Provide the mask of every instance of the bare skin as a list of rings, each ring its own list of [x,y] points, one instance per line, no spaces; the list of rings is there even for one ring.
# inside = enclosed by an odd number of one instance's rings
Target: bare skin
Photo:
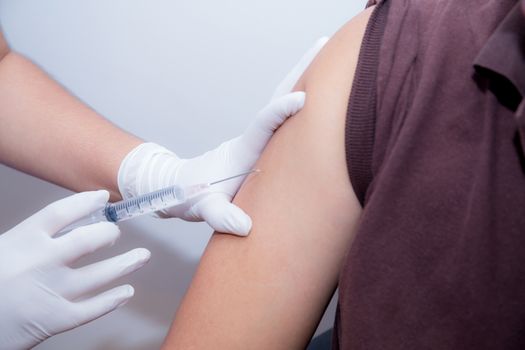
[[[308,69],[296,89],[305,91],[307,95],[306,107],[296,116],[283,125],[269,143],[256,167],[263,170],[260,174],[252,175],[245,183],[234,201],[251,216],[254,224],[250,236],[244,239],[215,233],[206,250],[194,279],[177,314],[163,348],[170,349],[303,349],[311,337],[335,289],[344,255],[351,244],[361,210],[350,183],[346,166],[344,143],[344,127],[348,100],[362,40],[371,11],[368,9],[346,24],[331,40]]]
[[[6,165],[75,191],[106,189],[110,191],[112,200],[121,199],[117,183],[117,175],[120,164],[125,155],[144,141],[123,131],[98,114],[72,95],[48,76],[37,66],[19,54],[10,50],[4,38],[0,32],[0,162]]]

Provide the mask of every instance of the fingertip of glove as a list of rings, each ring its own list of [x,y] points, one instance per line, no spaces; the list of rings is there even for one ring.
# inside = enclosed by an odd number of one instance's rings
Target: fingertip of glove
[[[291,93],[288,96],[290,103],[288,103],[288,109],[287,113],[290,115],[293,115],[299,112],[304,106],[306,98],[306,93],[302,91],[299,91]]]
[[[306,97],[306,93],[302,91],[297,91],[292,93],[295,97],[296,98],[298,103],[300,106],[304,105],[304,104]]]
[[[141,268],[143,266],[147,263],[148,263],[151,257],[151,253],[148,249],[142,248],[138,248],[134,250],[133,251],[134,259],[137,266],[137,268]]]
[[[106,204],[108,201],[110,197],[110,195],[109,191],[105,190],[98,190],[96,191],[91,191],[87,192],[79,193],[76,195],[87,197],[86,199],[90,200],[101,206]]]
[[[105,203],[109,200],[110,196],[110,195],[109,191],[105,190],[97,190],[99,191],[95,191],[95,192],[100,199],[101,200]]]
[[[138,248],[134,251],[136,251],[137,257],[144,261],[148,261],[151,257],[151,253],[148,249],[144,248]]]
[[[317,47],[321,47],[321,48],[329,41],[330,37],[326,36],[323,36],[316,41],[315,46]]]
[[[118,295],[117,309],[123,306],[128,303],[130,299],[134,296],[135,292],[133,286],[129,285],[124,285],[118,288],[119,297]]]
[[[236,225],[233,233],[239,236],[244,237],[248,236],[251,230],[252,226],[252,221],[250,217],[248,215],[244,214],[245,215],[240,215],[238,216]]]
[[[96,233],[96,237],[104,237],[104,241],[106,242],[107,246],[113,246],[119,239],[121,235],[120,228],[115,223],[109,222],[101,222],[78,228],[80,229],[89,230],[94,233]]]
[[[304,91],[294,91],[296,92],[292,92],[288,95],[290,96],[300,101],[300,100],[304,100],[306,95]]]
[[[272,102],[271,107],[276,108],[274,107],[284,108],[285,111],[281,111],[281,113],[285,113],[289,116],[290,114],[294,114],[300,110],[304,105],[306,97],[306,93],[302,91],[297,91],[295,92],[291,92],[287,94]]]
[[[107,222],[103,221],[103,222],[96,223],[91,225],[93,228],[107,232],[107,234],[112,234],[110,235],[116,236],[116,238],[120,237],[120,233],[121,233],[120,229],[118,225],[112,222]]]
[[[228,215],[223,215],[220,220],[215,222],[209,221],[208,222],[213,229],[218,232],[244,237],[248,235],[251,231],[252,223],[250,217],[243,212],[236,208]]]
[[[126,285],[124,286],[123,287],[123,293],[126,297],[130,298],[134,296],[135,292],[134,287],[130,285]]]

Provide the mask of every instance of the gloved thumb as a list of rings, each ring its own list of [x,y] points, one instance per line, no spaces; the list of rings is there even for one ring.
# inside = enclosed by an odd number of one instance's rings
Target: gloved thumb
[[[191,210],[193,215],[200,217],[210,225],[216,232],[227,233],[242,236],[247,236],[251,230],[252,222],[250,218],[242,209],[231,203],[228,195],[221,193],[212,193],[194,205]]]

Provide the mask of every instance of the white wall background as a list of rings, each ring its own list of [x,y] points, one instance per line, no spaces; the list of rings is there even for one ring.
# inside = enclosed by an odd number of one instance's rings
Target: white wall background
[[[238,0],[88,0],[0,0],[0,22],[10,46],[31,58],[71,91],[107,118],[128,131],[148,140],[159,143],[186,157],[197,155],[242,132],[258,109],[264,106],[279,81],[318,37],[331,34],[363,7],[366,1],[330,0],[317,1],[291,0],[242,1]],[[111,256],[136,247],[147,247],[153,254],[150,264],[121,282],[134,284],[136,297],[123,308],[86,326],[55,337],[40,345],[37,349],[154,349],[159,347],[168,328],[172,317],[191,279],[211,232],[205,224],[190,224],[176,220],[161,221],[149,217],[122,226],[123,236],[117,245],[90,258],[86,262]],[[50,202],[68,195],[67,191],[0,165],[0,233],[5,231]],[[333,319],[333,304],[321,324],[322,329],[328,328]]]

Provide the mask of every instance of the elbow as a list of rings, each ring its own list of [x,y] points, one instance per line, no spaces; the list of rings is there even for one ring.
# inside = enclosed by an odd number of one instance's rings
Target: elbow
[[[11,51],[8,47],[5,51],[2,47],[2,49],[0,49],[0,63],[3,62],[4,58],[8,56],[11,52]]]
[[[0,61],[2,61],[11,51],[8,44],[3,35],[4,34],[0,32]]]

